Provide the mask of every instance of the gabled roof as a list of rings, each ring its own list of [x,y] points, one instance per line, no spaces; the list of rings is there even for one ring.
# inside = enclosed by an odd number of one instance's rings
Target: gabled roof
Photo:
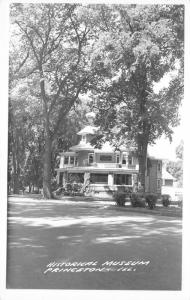
[[[167,169],[162,169],[162,178],[165,179],[175,180],[175,179],[170,173],[165,170]]]

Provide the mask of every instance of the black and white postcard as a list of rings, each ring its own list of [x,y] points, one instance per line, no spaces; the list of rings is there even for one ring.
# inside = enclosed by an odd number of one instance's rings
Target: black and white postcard
[[[189,273],[188,234],[189,205],[188,196],[188,117],[189,21],[189,1],[124,1],[120,2],[26,1],[1,1],[1,59],[2,106],[1,121],[1,200],[2,224],[1,299],[12,299],[18,296],[24,299],[75,298],[97,297],[104,299],[119,297],[129,299],[163,297],[170,299],[189,299],[188,277]]]

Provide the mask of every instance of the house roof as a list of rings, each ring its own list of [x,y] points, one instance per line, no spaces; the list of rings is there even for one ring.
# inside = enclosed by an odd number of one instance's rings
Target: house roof
[[[71,167],[61,168],[55,169],[60,172],[61,171],[67,171],[71,173],[82,173],[86,172],[97,173],[102,173],[106,174],[110,172],[112,172],[118,174],[138,174],[138,170],[131,169],[117,168],[109,167],[111,168],[106,167],[100,168],[102,167],[86,166],[74,166],[76,167]]]
[[[93,151],[94,149],[94,147],[89,143],[78,143],[80,144],[70,147],[71,152],[72,151],[81,151],[79,150]]]
[[[113,153],[115,150],[113,146],[111,146],[109,142],[105,142],[100,149],[95,149],[95,152],[98,153]]]
[[[175,180],[175,179],[170,173],[165,170],[167,169],[163,169],[162,172],[162,178],[165,179]]]
[[[148,159],[153,160],[162,161],[162,159],[160,158],[155,157],[151,155],[150,156],[148,152],[147,154],[147,158],[150,158]]]
[[[75,152],[68,151],[70,152],[64,152],[60,153],[65,155],[63,156],[74,156],[79,155]]]

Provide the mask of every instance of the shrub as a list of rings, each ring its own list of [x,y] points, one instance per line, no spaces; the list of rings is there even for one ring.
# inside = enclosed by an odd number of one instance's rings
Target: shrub
[[[145,200],[148,205],[148,206],[150,209],[154,209],[156,205],[157,197],[156,195],[152,194],[148,194],[145,196]]]
[[[126,199],[124,198],[126,198],[126,194],[122,192],[118,192],[114,194],[114,200],[118,206],[125,206]]]
[[[64,194],[65,189],[63,187],[59,187],[58,189],[53,192],[53,194],[58,196],[62,194],[63,192]]]
[[[146,205],[144,197],[145,196],[141,193],[132,193],[131,196],[131,205],[134,207],[145,207]]]
[[[178,200],[178,207],[182,208],[183,206],[183,200]]]
[[[163,206],[166,207],[168,207],[171,203],[170,199],[170,195],[166,194],[163,194],[161,197]]]

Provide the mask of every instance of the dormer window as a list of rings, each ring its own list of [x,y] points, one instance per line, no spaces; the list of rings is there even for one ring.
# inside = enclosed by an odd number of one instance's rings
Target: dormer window
[[[82,135],[82,142],[85,143],[86,143],[86,135]]]

